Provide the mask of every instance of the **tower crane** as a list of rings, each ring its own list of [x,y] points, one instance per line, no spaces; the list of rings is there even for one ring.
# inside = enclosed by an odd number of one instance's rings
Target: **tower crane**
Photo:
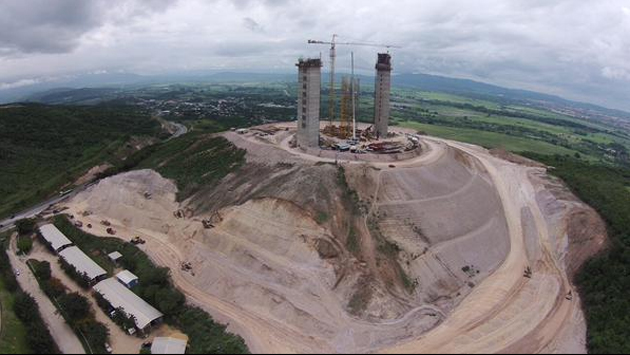
[[[362,46],[367,46],[388,48],[401,48],[394,45],[369,43],[349,42],[337,42],[338,35],[333,34],[331,41],[308,40],[308,44],[321,44],[330,45],[330,69],[329,92],[329,121],[332,126],[335,119],[335,106],[336,94],[334,89],[335,77],[336,45]]]

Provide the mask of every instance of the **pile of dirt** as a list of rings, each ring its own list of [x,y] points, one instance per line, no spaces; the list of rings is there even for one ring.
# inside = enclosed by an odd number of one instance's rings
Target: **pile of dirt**
[[[174,182],[165,179],[159,174],[152,170],[138,170],[107,178],[76,196],[73,200],[73,206],[80,212],[88,212],[105,217],[113,221],[118,221],[121,225],[160,230],[168,229],[168,221],[173,219],[173,212],[177,210],[178,205],[175,201],[177,188]]]

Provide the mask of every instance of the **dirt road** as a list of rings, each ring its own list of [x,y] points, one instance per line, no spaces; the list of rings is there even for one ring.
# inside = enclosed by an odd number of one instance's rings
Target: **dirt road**
[[[509,256],[497,271],[476,288],[443,324],[418,339],[381,351],[395,353],[420,353],[499,352],[507,349],[517,352],[543,352],[559,333],[564,330],[580,311],[578,300],[566,301],[565,296],[572,288],[563,268],[556,259],[549,235],[549,229],[536,200],[536,189],[530,181],[528,174],[531,169],[496,158],[484,149],[463,143],[427,137],[426,142],[430,149],[429,153],[408,161],[395,163],[397,168],[429,163],[443,153],[445,145],[458,149],[475,158],[487,169],[499,194],[508,224],[511,244]],[[521,212],[527,208],[534,216],[535,229],[544,255],[535,265],[530,265],[526,250]],[[281,148],[310,160],[320,159],[288,148],[288,138],[281,143]],[[523,277],[524,270],[530,266],[534,272],[532,279]],[[371,163],[382,166],[388,163]]]
[[[510,231],[511,247],[508,258],[497,272],[482,283],[456,310],[443,324],[420,338],[384,351],[390,353],[449,353],[470,352],[496,353],[509,348],[514,352],[541,352],[567,324],[574,312],[580,312],[578,303],[566,300],[565,296],[571,288],[564,272],[558,267],[549,243],[548,228],[536,201],[535,187],[529,181],[526,168],[494,158],[488,153],[476,147],[456,142],[431,139],[436,142],[442,142],[465,152],[478,159],[486,168],[492,177],[501,198]],[[530,265],[526,253],[521,217],[522,208],[528,208],[534,215],[536,228],[545,256],[538,265]],[[535,271],[532,279],[523,278],[524,269],[529,266]],[[518,348],[510,347],[518,343]]]
[[[17,249],[15,238],[12,238],[11,246],[8,254],[13,268],[20,271],[20,275],[17,279],[20,285],[25,292],[30,294],[36,301],[43,319],[60,350],[65,354],[85,354],[83,347],[74,332],[67,324],[61,315],[57,314],[57,310],[46,295],[41,290],[34,276],[26,264],[27,258],[19,257],[15,254]]]

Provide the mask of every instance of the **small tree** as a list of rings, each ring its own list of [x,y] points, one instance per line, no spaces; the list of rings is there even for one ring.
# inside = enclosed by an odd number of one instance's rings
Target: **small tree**
[[[33,268],[37,277],[41,280],[44,281],[48,281],[51,279],[52,275],[51,267],[49,262],[45,261],[29,260],[29,263]]]
[[[32,249],[33,245],[33,241],[30,236],[26,235],[20,235],[17,240],[17,244],[18,252],[21,254],[25,254],[23,255],[29,254]]]
[[[17,230],[19,235],[23,236],[32,234],[35,230],[36,226],[35,220],[31,219],[21,219],[15,223]]]
[[[34,299],[29,295],[23,292],[18,292],[15,297],[14,302],[13,309],[16,316],[22,321],[27,323],[32,322],[37,314],[38,310],[37,305]]]
[[[135,327],[136,321],[135,317],[126,313],[124,309],[120,307],[115,310],[113,319],[112,320],[124,330],[126,331]]]
[[[59,303],[61,307],[71,321],[76,324],[78,322],[85,319],[90,316],[91,308],[88,300],[84,297],[77,293],[69,293],[59,298]]]

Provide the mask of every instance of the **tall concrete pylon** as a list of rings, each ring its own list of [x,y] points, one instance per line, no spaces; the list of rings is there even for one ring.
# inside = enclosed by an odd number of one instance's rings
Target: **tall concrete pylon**
[[[390,102],[391,80],[391,73],[392,69],[391,62],[391,55],[388,53],[379,53],[375,69],[376,69],[374,111],[374,124],[376,135],[380,138],[386,138],[388,133],[388,127],[390,115]]]
[[[297,145],[302,148],[308,148],[319,147],[320,121],[321,72],[322,63],[321,59],[300,59],[296,65],[298,68],[298,105],[297,116],[298,120],[297,135]]]

